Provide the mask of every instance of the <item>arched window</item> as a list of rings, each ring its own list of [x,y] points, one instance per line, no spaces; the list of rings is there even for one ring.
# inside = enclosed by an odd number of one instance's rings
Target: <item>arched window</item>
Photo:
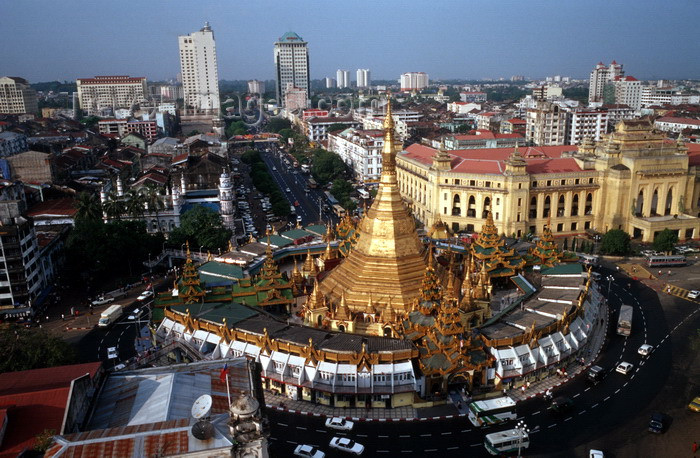
[[[650,216],[654,216],[658,215],[658,189],[655,189],[653,194],[651,203]]]
[[[560,195],[558,200],[557,215],[558,217],[562,217],[564,216],[565,208],[565,199],[564,195]]]
[[[550,196],[546,196],[545,199],[544,203],[543,218],[546,218],[550,216],[551,199]]]
[[[671,186],[668,191],[666,198],[664,215],[671,215],[673,196],[673,189]]]
[[[489,197],[485,197],[484,200],[484,204],[482,214],[482,218],[487,218],[488,214],[491,209],[491,198]]]
[[[456,193],[453,197],[452,214],[452,216],[461,216],[460,195]]]
[[[640,190],[637,199],[635,207],[635,215],[638,217],[642,217],[643,215],[644,196],[644,192],[641,188]]]
[[[468,200],[467,216],[470,217],[475,217],[476,215],[476,209],[475,196],[471,195]]]
[[[571,211],[570,215],[572,216],[576,216],[578,215],[579,207],[578,209],[579,203],[579,197],[576,193],[573,197]]]
[[[537,198],[533,196],[530,201],[529,214],[529,218],[532,219],[537,218]]]
[[[588,193],[586,197],[585,208],[585,214],[587,215],[591,215],[592,213],[592,193]]]

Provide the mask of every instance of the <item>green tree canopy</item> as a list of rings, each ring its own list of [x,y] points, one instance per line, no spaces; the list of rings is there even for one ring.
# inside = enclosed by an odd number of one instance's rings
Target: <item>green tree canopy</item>
[[[80,122],[86,126],[86,128],[90,128],[96,125],[100,119],[99,117],[95,116],[89,116],[80,120]]]
[[[346,209],[351,211],[356,208],[355,202],[350,199],[350,194],[353,190],[352,185],[346,180],[342,178],[339,178],[334,181],[330,191],[333,196],[339,201],[340,205]]]
[[[0,361],[0,373],[36,369],[75,363],[75,353],[73,347],[60,338],[55,337],[40,329],[29,329],[17,327],[13,328],[0,329],[0,346],[3,350],[3,357]]]
[[[345,130],[348,126],[347,124],[339,123],[332,123],[328,128],[328,132],[332,132]]]
[[[243,121],[239,120],[231,123],[226,128],[225,134],[226,132],[227,137],[231,137],[237,135],[243,135],[247,134],[247,127]]]
[[[89,221],[94,221],[102,219],[102,211],[101,204],[96,195],[82,191],[78,196],[76,204],[77,209],[76,220]]]
[[[313,151],[313,158],[312,173],[316,181],[322,185],[341,177],[345,175],[347,168],[346,164],[343,161],[337,154],[319,148]]]
[[[611,255],[626,255],[630,250],[630,235],[624,231],[619,229],[613,229],[603,235],[601,245],[601,252]]]
[[[179,246],[189,240],[191,249],[196,250],[201,246],[209,250],[226,249],[232,234],[230,230],[223,227],[220,215],[215,211],[200,205],[196,205],[182,215],[180,227],[174,229],[170,234],[170,242],[175,246]]]
[[[678,237],[677,232],[666,228],[655,236],[653,243],[653,249],[657,251],[664,252],[671,252],[678,241]]]
[[[291,123],[288,119],[282,118],[272,118],[265,127],[265,130],[269,132],[279,133],[282,129],[291,129]]]

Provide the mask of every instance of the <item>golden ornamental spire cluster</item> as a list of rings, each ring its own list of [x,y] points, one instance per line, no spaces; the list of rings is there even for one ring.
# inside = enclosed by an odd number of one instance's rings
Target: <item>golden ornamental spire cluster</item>
[[[384,131],[384,143],[382,153],[382,182],[395,182],[396,168],[396,163],[395,158],[396,154],[395,135],[394,128],[395,128],[391,106],[391,97],[389,96],[387,100],[387,109],[383,125]],[[385,176],[388,180],[384,180]]]

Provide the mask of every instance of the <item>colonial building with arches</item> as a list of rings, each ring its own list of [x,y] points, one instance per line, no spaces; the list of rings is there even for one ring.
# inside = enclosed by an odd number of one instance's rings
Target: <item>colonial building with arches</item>
[[[697,180],[700,161],[700,145],[667,139],[665,134],[654,129],[649,119],[620,121],[614,131],[597,142],[587,139],[578,146],[571,145],[457,150],[436,149],[420,144],[413,144],[397,155],[397,178],[400,192],[416,218],[428,227],[441,219],[453,231],[478,232],[485,223],[488,212],[492,211],[494,223],[501,234],[520,236],[530,233],[541,234],[551,219],[551,231],[557,235],[575,235],[590,231],[605,232],[612,229],[622,229],[641,241],[651,242],[657,233],[667,228],[677,232],[680,239],[700,238],[700,187]]]

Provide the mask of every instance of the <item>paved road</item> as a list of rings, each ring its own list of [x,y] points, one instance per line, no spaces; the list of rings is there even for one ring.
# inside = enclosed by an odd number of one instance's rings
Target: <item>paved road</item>
[[[629,286],[627,277],[618,277],[610,286],[609,302],[611,315],[609,337],[603,352],[597,363],[610,371],[598,385],[591,385],[583,376],[555,390],[554,396],[567,396],[574,400],[574,409],[561,416],[547,410],[548,403],[539,398],[519,403],[517,410],[519,418],[524,420],[531,431],[531,445],[526,456],[587,456],[588,448],[601,448],[605,450],[624,449],[621,445],[633,446],[635,441],[649,438],[646,428],[652,404],[670,380],[673,369],[673,352],[672,337],[682,334],[687,323],[694,318],[687,318],[693,311],[687,310],[667,316],[654,290],[636,282]],[[365,445],[368,456],[487,456],[482,444],[484,434],[510,428],[510,424],[495,427],[475,428],[464,416],[440,421],[386,422],[359,423],[348,436]],[[272,432],[272,450],[279,456],[287,456],[298,442],[317,445],[327,452],[329,439],[337,434],[324,430],[323,418],[299,416],[274,410],[270,412]],[[634,309],[633,333],[630,337],[618,336],[615,332],[619,308],[622,303],[632,305]],[[622,361],[634,363],[634,370],[626,375],[615,372],[614,367]],[[643,357],[636,351],[645,342],[656,347],[649,356]],[[650,438],[662,441],[669,440],[662,435]],[[634,456],[663,456],[639,454],[638,450]],[[336,451],[327,456],[340,456]],[[615,456],[623,456],[619,451]],[[608,290],[606,281],[604,291]]]

